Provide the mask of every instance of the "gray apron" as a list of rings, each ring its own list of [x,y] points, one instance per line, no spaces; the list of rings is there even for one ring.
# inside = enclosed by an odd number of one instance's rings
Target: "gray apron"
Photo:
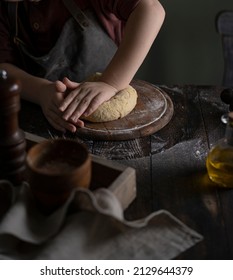
[[[84,15],[73,1],[71,1],[75,7],[77,12],[76,15],[67,7],[73,15],[65,24],[61,33],[55,45],[48,54],[38,57],[32,54],[22,42],[16,38],[18,48],[24,59],[26,66],[26,68],[28,59],[33,67],[30,67],[30,73],[53,81],[67,77],[74,81],[79,82],[96,72],[103,72],[117,50],[117,46],[100,25],[94,14],[87,10]]]

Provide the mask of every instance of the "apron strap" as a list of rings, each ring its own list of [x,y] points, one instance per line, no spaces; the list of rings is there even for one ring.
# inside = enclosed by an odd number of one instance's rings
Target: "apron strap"
[[[13,3],[9,2],[7,3],[8,17],[9,22],[11,35],[15,43],[15,38],[16,38],[18,34],[18,30],[17,15],[18,3],[16,2],[17,3],[11,2]]]
[[[18,51],[23,65],[24,65],[25,69],[27,69],[24,54],[23,55],[21,48],[18,46],[21,44],[25,46],[26,46],[24,42],[20,39],[18,37],[18,2],[8,2],[7,5],[8,18],[10,29],[10,35],[12,38],[13,43],[16,45]]]
[[[63,2],[66,7],[69,11],[78,24],[82,31],[84,31],[89,25],[89,19],[87,17],[76,4],[73,0],[63,0]]]

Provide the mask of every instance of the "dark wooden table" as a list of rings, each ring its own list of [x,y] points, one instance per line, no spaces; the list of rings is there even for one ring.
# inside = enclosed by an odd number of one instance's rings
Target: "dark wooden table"
[[[208,179],[205,164],[206,157],[210,147],[219,139],[224,136],[225,126],[220,120],[222,114],[228,111],[228,107],[219,99],[222,88],[210,86],[188,86],[160,86],[172,99],[174,106],[174,115],[168,125],[158,132],[150,136],[128,141],[93,141],[89,139],[82,139],[88,147],[91,153],[136,168],[137,184],[137,197],[125,212],[126,218],[130,220],[143,217],[154,211],[161,209],[166,209],[186,224],[204,236],[204,240],[181,255],[179,259],[233,259],[233,190],[219,188]],[[22,109],[20,115],[20,128],[46,138],[61,136],[58,132],[51,128],[43,116],[39,107],[22,101]],[[67,133],[64,137],[78,137]]]

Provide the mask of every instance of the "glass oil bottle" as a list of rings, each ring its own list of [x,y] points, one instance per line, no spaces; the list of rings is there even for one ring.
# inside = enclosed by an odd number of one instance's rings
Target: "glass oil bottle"
[[[222,187],[229,188],[233,188],[233,112],[230,112],[228,116],[228,120],[225,135],[225,137],[218,142],[210,150],[206,162],[207,171],[210,179],[217,184]]]

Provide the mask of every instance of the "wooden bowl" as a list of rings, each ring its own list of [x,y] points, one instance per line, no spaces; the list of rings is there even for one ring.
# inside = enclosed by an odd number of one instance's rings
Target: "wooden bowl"
[[[33,194],[36,200],[38,207],[45,213],[50,213],[65,203],[73,190],[78,187],[89,188],[91,180],[91,157],[85,145],[82,144],[74,140],[62,139],[54,139],[52,140],[47,140],[33,146],[27,153],[26,162],[28,178],[28,183],[29,183]]]

